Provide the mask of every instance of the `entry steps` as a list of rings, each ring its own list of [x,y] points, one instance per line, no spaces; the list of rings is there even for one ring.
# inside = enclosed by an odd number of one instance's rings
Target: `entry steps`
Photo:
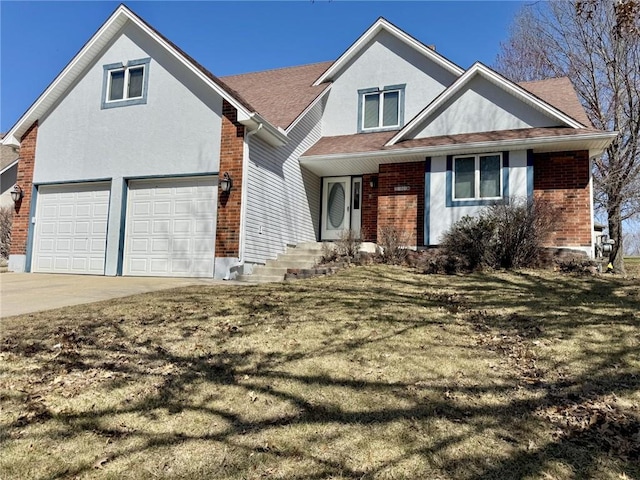
[[[239,275],[235,280],[253,283],[260,283],[279,282],[284,281],[286,273],[290,269],[307,269],[316,265],[320,260],[322,256],[322,242],[305,242],[294,246],[288,246],[286,251],[278,255],[275,260],[267,260],[266,265],[258,265],[253,268],[253,273],[248,275],[247,274]]]

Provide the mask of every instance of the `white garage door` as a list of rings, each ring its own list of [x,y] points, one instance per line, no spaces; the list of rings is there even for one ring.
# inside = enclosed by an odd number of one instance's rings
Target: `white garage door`
[[[145,276],[212,277],[214,270],[215,233],[217,202],[217,177],[198,177],[171,179],[130,181],[127,202],[124,266],[124,275]]]
[[[88,183],[47,186],[40,186],[38,190],[32,268],[33,272],[47,273],[104,274],[107,225],[109,207],[110,183]]]

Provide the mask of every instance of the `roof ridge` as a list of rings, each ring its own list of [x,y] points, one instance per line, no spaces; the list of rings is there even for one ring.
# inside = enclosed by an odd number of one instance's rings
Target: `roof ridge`
[[[294,65],[283,67],[279,67],[242,73],[229,75],[224,75],[217,78],[221,79],[233,77],[239,77],[249,75],[253,75],[262,73],[266,73],[296,68],[300,68],[314,66],[327,63],[334,63],[334,60],[328,60],[324,61],[316,62],[306,64],[298,65]]]

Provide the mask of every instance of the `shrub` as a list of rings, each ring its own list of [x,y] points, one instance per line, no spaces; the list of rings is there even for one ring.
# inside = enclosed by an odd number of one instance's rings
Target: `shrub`
[[[13,213],[13,209],[10,207],[2,207],[0,210],[0,258],[8,258],[9,254],[10,247],[11,241],[11,233]]]
[[[353,261],[358,259],[360,255],[360,250],[362,242],[360,239],[358,234],[352,229],[347,229],[342,231],[339,238],[335,243],[335,247],[338,257],[343,259],[350,263]]]
[[[508,204],[490,206],[475,217],[466,216],[456,223],[445,233],[441,246],[445,254],[450,257],[447,265],[457,270],[472,271],[483,267],[508,269],[539,266],[542,243],[553,228],[554,220],[554,211],[547,203],[512,199]]]
[[[409,236],[407,232],[392,226],[388,226],[379,228],[378,239],[377,260],[386,264],[398,265],[403,263],[407,257],[409,251],[408,246]]]

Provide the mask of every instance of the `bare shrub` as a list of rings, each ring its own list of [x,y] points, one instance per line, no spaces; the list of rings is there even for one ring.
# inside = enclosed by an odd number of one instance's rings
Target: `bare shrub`
[[[496,205],[489,207],[486,215],[494,226],[494,234],[487,250],[487,263],[489,267],[506,269],[538,266],[540,262],[541,247],[544,241],[552,230],[555,222],[554,208],[548,202],[528,200],[513,199],[508,204]]]
[[[362,242],[357,232],[351,229],[347,229],[342,231],[339,238],[335,243],[335,248],[337,252],[337,256],[349,262],[349,263],[359,258],[360,254],[360,250]]]
[[[539,266],[542,244],[554,227],[554,209],[548,203],[530,200],[511,199],[509,203],[488,207],[480,215],[473,217],[466,216],[452,226],[445,234],[441,246],[445,254],[452,257],[446,264],[458,270],[471,271],[485,267],[508,269]]]
[[[325,264],[330,263],[336,261],[338,257],[336,247],[331,243],[327,242],[323,242],[321,249],[321,254],[320,263]]]
[[[9,254],[10,247],[11,241],[11,234],[13,213],[13,209],[10,207],[2,207],[0,210],[0,258],[8,258]]]
[[[380,262],[387,264],[398,265],[403,263],[406,259],[409,251],[408,247],[409,237],[408,233],[393,226],[388,226],[379,228],[378,239],[378,246],[377,257]]]
[[[488,248],[491,243],[495,226],[493,220],[485,214],[474,217],[465,216],[453,225],[444,235],[441,245],[444,255],[451,257],[446,261],[457,271],[474,271],[488,264]]]

